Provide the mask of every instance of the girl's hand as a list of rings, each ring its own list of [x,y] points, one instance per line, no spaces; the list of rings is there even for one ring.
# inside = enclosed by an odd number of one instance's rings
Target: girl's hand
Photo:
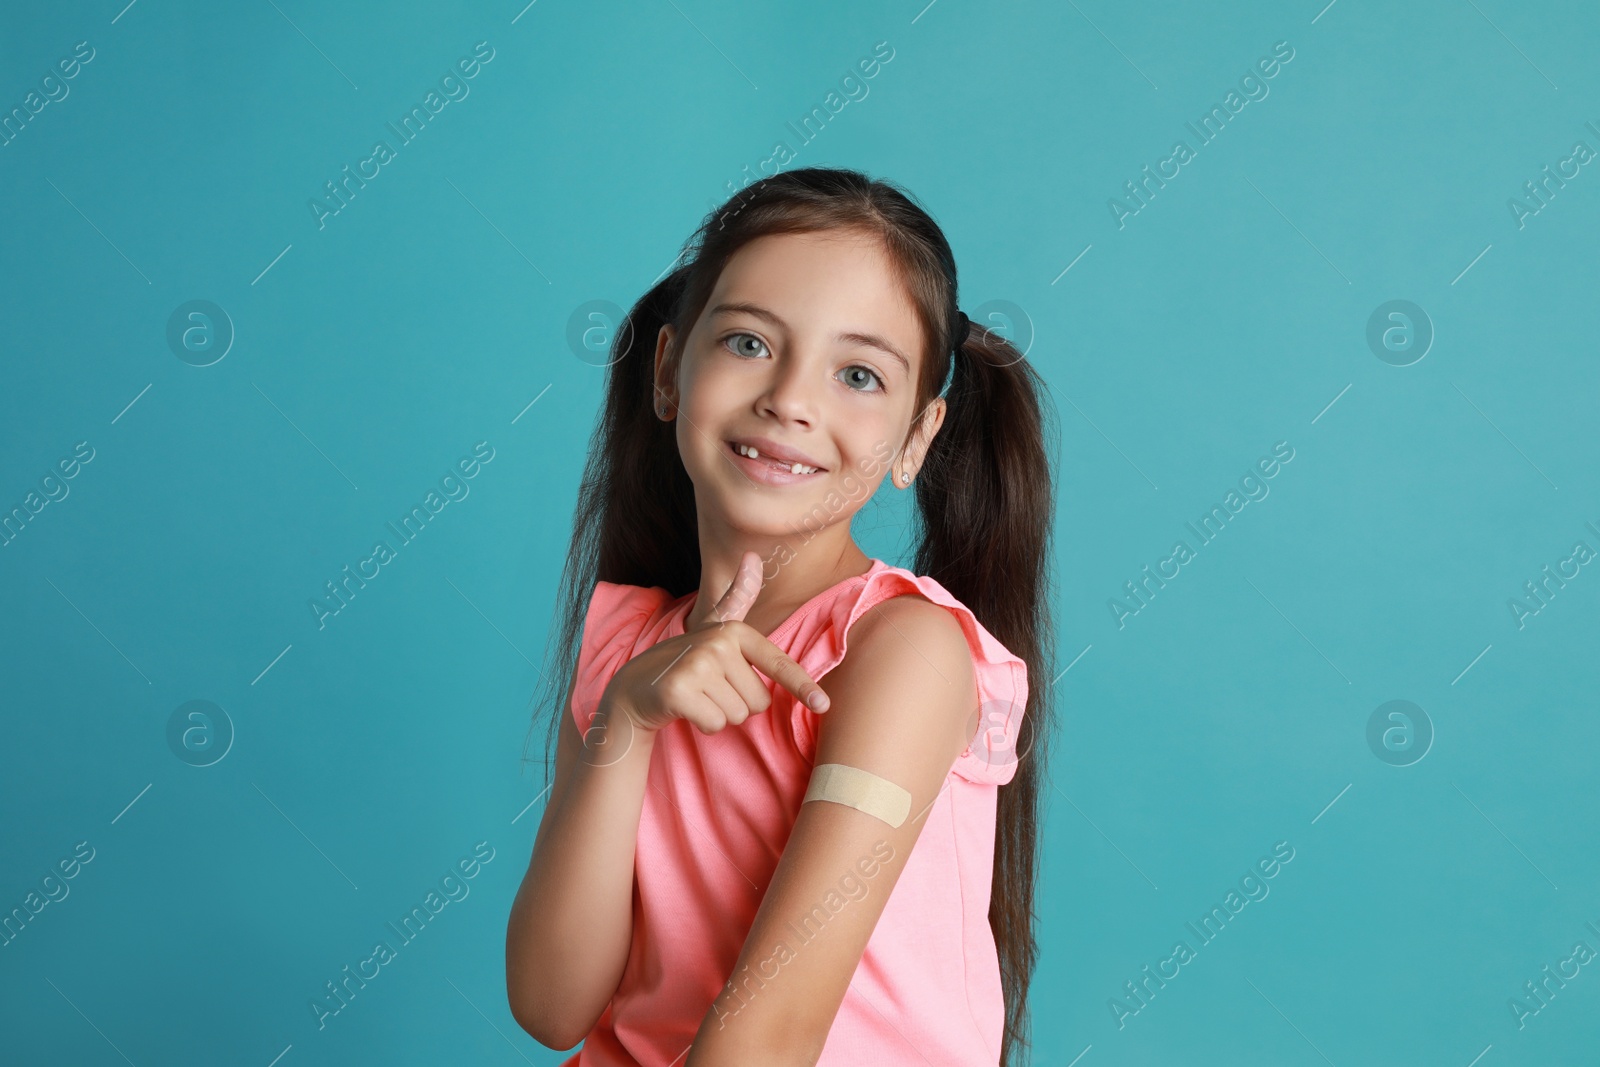
[[[634,657],[614,674],[601,697],[601,711],[619,712],[633,727],[652,734],[676,718],[687,719],[708,736],[770,708],[772,694],[753,669],[752,664],[818,713],[828,710],[828,695],[796,662],[743,620],[764,582],[758,553],[746,551],[734,579],[706,621],[681,635],[661,642]]]

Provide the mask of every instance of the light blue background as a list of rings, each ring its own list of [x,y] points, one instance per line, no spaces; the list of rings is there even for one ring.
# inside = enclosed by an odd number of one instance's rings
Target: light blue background
[[[562,1063],[516,1028],[504,1003],[503,928],[541,814],[542,768],[518,763],[602,372],[567,346],[568,318],[589,300],[628,306],[670,265],[693,225],[785,139],[801,164],[848,165],[906,184],[946,228],[962,265],[962,307],[1015,302],[1059,417],[1057,711],[1032,1005],[1039,1064],[1582,1064],[1600,1059],[1600,964],[1589,964],[1519,1030],[1507,1001],[1600,927],[1596,567],[1588,565],[1519,630],[1507,602],[1581,540],[1600,549],[1595,399],[1600,166],[1587,165],[1520,229],[1506,203],[1581,140],[1600,150],[1600,17],[1591,4],[1468,0],[1270,4],[745,4],[692,0],[629,4],[110,3],[8,10],[0,40],[0,108],[10,110],[82,39],[96,55],[1,153],[0,506],[9,511],[82,439],[96,456],[0,553],[3,730],[0,911],[10,912],[83,839],[96,855],[0,955],[0,1025],[6,1062],[100,1064]],[[481,840],[496,852],[459,900],[320,1031],[307,1004]],[[469,488],[322,630],[306,605],[481,440],[496,450]],[[1296,53],[1255,101],[1120,230],[1107,205],[1281,40]],[[1294,460],[1123,629],[1106,606],[1280,440]],[[324,229],[306,205],[481,40],[496,56]],[[1123,1028],[1107,1005],[1280,840],[1295,858]],[[238,333],[225,359],[195,368],[167,347],[168,316],[194,298],[220,304]],[[194,698],[222,705],[237,733],[224,759],[196,769],[168,748],[167,720]],[[1421,305],[1437,334],[1421,361],[1393,367],[1367,347],[1368,315],[1393,298]],[[1421,762],[1392,767],[1367,747],[1368,717],[1394,698],[1418,703],[1437,734]],[[882,40],[895,54],[809,146],[788,129]],[[904,500],[887,488],[857,522],[870,553],[904,562]]]

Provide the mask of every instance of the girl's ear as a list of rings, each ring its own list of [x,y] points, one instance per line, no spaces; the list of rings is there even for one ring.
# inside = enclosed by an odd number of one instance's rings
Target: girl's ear
[[[654,395],[653,402],[656,415],[664,421],[670,421],[677,401],[675,386],[677,358],[669,356],[669,350],[676,338],[675,328],[669,324],[664,324],[659,332],[654,360]]]
[[[924,410],[913,429],[908,443],[902,451],[901,459],[894,469],[894,482],[898,487],[907,488],[919,469],[926,454],[943,422],[946,410],[946,400],[942,397],[935,397]]]

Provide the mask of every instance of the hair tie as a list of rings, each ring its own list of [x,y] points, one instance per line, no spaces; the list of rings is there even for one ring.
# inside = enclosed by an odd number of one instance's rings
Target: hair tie
[[[958,309],[956,316],[956,323],[954,331],[954,350],[959,353],[962,349],[968,333],[970,320],[966,314]]]

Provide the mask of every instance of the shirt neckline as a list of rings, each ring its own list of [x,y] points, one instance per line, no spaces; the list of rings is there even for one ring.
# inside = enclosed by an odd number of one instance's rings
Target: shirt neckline
[[[876,572],[888,566],[880,559],[872,556],[869,568],[860,574],[848,577],[819,592],[802,604],[765,637],[776,644],[777,638],[792,626],[797,626],[815,606],[851,582],[868,579]],[[693,608],[698,599],[698,590],[685,595],[672,625],[678,636],[685,632],[684,624],[688,614]]]

